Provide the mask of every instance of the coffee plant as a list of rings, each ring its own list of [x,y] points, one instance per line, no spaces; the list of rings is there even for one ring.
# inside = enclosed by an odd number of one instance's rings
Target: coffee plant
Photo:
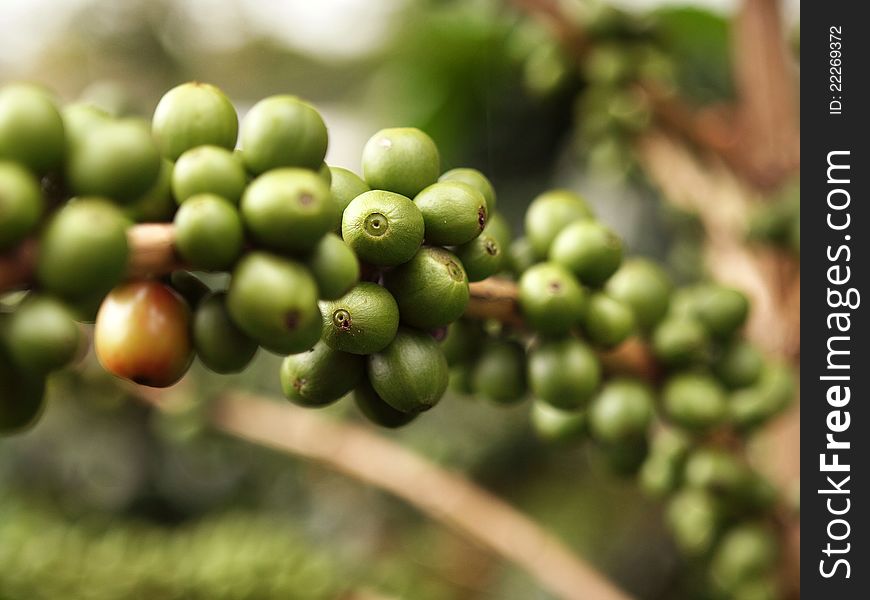
[[[435,407],[448,388],[504,406],[531,399],[531,424],[542,439],[562,444],[588,440],[614,472],[636,478],[641,488],[667,502],[667,522],[682,553],[706,567],[716,595],[748,599],[776,597],[778,499],[771,485],[738,452],[740,440],[784,409],[796,391],[789,368],[768,359],[741,335],[751,305],[740,291],[708,281],[677,289],[663,268],[651,260],[628,255],[621,238],[597,218],[583,197],[562,188],[541,193],[527,207],[523,236],[516,238],[497,208],[497,194],[485,174],[467,167],[443,171],[436,143],[418,128],[390,128],[375,133],[362,150],[362,175],[326,164],[327,128],[316,108],[292,95],[272,96],[255,104],[240,123],[228,98],[215,86],[188,82],[164,94],[150,124],[135,118],[115,118],[85,103],[60,108],[47,90],[15,84],[0,90],[0,253],[13,262],[32,256],[32,268],[7,282],[0,298],[0,431],[10,435],[33,425],[42,409],[46,378],[82,359],[92,330],[94,354],[106,371],[141,386],[166,387],[180,381],[196,358],[215,374],[243,371],[260,348],[286,357],[275,376],[291,403],[318,408],[351,396],[362,415],[384,428],[402,427]],[[138,251],[128,237],[142,223],[159,223],[172,234],[176,262],[127,276]],[[589,62],[595,80],[622,80],[619,58],[602,49]],[[760,238],[787,240],[794,228],[791,214],[754,226]],[[228,285],[210,287],[193,272],[228,272]]]

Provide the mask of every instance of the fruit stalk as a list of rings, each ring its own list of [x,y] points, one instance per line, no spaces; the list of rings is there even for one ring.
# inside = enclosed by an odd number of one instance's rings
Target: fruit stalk
[[[439,468],[395,443],[364,428],[331,420],[311,411],[241,393],[226,393],[213,403],[210,420],[216,428],[228,434],[318,463],[389,492],[406,501],[431,517],[459,531],[524,569],[555,596],[567,599],[595,598],[599,600],[627,600],[628,596],[590,566],[576,556],[558,540],[509,505],[459,475]]]

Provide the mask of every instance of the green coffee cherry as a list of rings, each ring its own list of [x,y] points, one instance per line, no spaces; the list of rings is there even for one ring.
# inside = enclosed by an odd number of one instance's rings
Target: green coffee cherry
[[[436,182],[440,173],[440,159],[438,149],[434,142],[428,135],[416,128],[392,128],[379,131],[370,138],[363,149],[362,158],[363,175],[366,182],[373,190],[385,190],[413,198],[426,187]]]
[[[212,194],[199,194],[187,199],[178,210],[174,218],[175,234],[175,245],[179,254],[192,268],[200,270],[226,270],[233,265],[241,253],[244,240],[244,230],[240,216],[234,205],[222,197]]]
[[[334,350],[321,341],[308,351],[286,357],[281,366],[280,375],[281,387],[286,397],[293,402],[302,406],[315,407],[324,406],[336,401],[354,389],[365,378],[365,361],[363,357]]]
[[[278,95],[263,99],[253,106],[242,121],[240,138],[245,164],[251,173],[260,174],[272,169],[284,167],[297,167],[314,170],[319,169],[324,159],[328,144],[328,133],[322,118],[315,108],[296,97],[288,95]]]
[[[714,363],[713,368],[715,374],[725,386],[733,389],[751,386],[759,380],[764,366],[764,359],[760,351],[752,344],[743,340],[736,340],[727,346]]]
[[[652,440],[650,453],[639,474],[639,482],[644,491],[653,496],[659,498],[671,493],[682,483],[683,464],[691,446],[689,438],[680,431],[669,428],[659,428]]]
[[[342,238],[354,251],[360,259],[368,263],[381,266],[395,266],[410,260],[416,253],[424,238],[424,223],[422,214],[415,204],[405,196],[385,191],[374,190],[364,193],[353,200],[344,211],[342,222]]]
[[[161,166],[160,156],[145,123],[135,119],[127,119],[119,121],[112,121],[96,128],[76,143],[71,150],[66,167],[66,177],[70,187],[75,194],[85,196],[102,196],[125,203],[134,200],[149,190],[157,180]]]
[[[177,160],[184,152],[197,146],[212,145],[232,150],[236,144],[238,133],[238,118],[234,107],[222,91],[213,85],[197,82],[189,82],[170,89],[160,100],[155,110],[152,120],[152,133],[163,156],[173,161]]]
[[[414,202],[421,212],[424,220],[425,238],[427,243],[437,245],[460,245],[475,239],[483,230],[486,225],[488,212],[485,198],[478,190],[464,183],[454,181],[435,183],[425,188],[414,198]]]
[[[585,293],[572,274],[562,267],[554,263],[540,263],[525,271],[519,281],[519,303],[524,317],[533,329],[545,335],[556,335],[565,334],[581,322],[584,317],[587,303]]]
[[[487,177],[477,170],[470,168],[456,168],[443,173],[438,180],[440,182],[460,182],[470,186],[482,194],[486,202],[487,210],[490,214],[495,210],[497,197],[494,187]]]
[[[42,233],[37,268],[37,277],[44,290],[53,295],[69,300],[88,298],[105,294],[121,280],[126,268],[128,253],[126,230],[128,222],[119,209],[107,201],[96,198],[80,198],[72,201],[56,212]]]
[[[738,585],[731,596],[735,600],[780,600],[783,596],[776,579],[776,575],[769,574],[758,578],[751,579]]]
[[[622,266],[607,282],[606,291],[615,299],[623,302],[632,308],[637,325],[644,330],[651,330],[667,312],[672,288],[672,284],[666,273],[657,265],[646,259],[635,258],[625,262]]]
[[[449,365],[453,366],[471,362],[477,355],[485,334],[479,322],[466,319],[459,319],[449,325],[445,336],[441,341],[441,348]]]
[[[684,472],[684,481],[687,486],[706,489],[718,495],[730,498],[741,498],[751,491],[753,482],[753,475],[748,466],[728,451],[714,448],[701,448],[690,454],[686,460]]]
[[[556,408],[546,402],[536,400],[531,406],[531,423],[536,434],[545,441],[559,443],[568,443],[581,440],[586,436],[587,424],[586,412],[580,411],[567,411]]]
[[[241,330],[231,317],[226,304],[227,300],[225,292],[217,292],[208,295],[197,304],[192,304],[195,308],[192,324],[192,336],[195,350],[203,364],[212,371],[222,374],[237,373],[243,370],[250,363],[257,351],[258,345],[253,339]]]
[[[247,176],[241,163],[231,150],[217,146],[200,146],[184,152],[176,162],[172,177],[172,192],[179,205],[191,197],[199,194],[208,193],[220,196],[234,204],[238,204],[247,183]]]
[[[161,166],[154,184],[143,195],[124,206],[124,213],[131,220],[138,223],[153,222],[163,222],[172,220],[177,206],[173,198],[171,190],[171,180],[174,167],[173,163],[165,159],[161,159]]]
[[[54,170],[61,166],[66,148],[63,120],[49,94],[39,87],[26,84],[13,84],[0,89],[0,160],[19,163],[38,175]]]
[[[171,273],[169,280],[170,287],[180,295],[188,304],[192,308],[196,308],[204,298],[211,293],[211,289],[198,277],[190,272],[182,270],[176,270]]]
[[[614,348],[630,337],[635,330],[635,319],[631,308],[623,302],[616,300],[604,292],[598,292],[590,296],[583,323],[583,329],[589,341],[598,346],[606,348]]]
[[[62,110],[62,119],[68,148],[71,148],[97,128],[113,120],[111,116],[104,110],[88,103],[76,103],[65,106]]]
[[[264,252],[251,252],[242,258],[233,271],[227,298],[227,306],[232,320],[248,335],[269,351],[280,354],[301,352],[312,347],[320,337],[321,321],[317,303],[317,289],[316,284],[307,269],[299,263]]]
[[[513,240],[513,232],[510,224],[503,214],[497,211],[489,211],[487,223],[484,231],[496,240],[502,249],[509,248]]]
[[[603,461],[604,465],[611,473],[622,476],[630,476],[635,475],[645,462],[648,454],[648,443],[645,437],[632,437],[617,443],[599,442],[595,447],[598,455]]]
[[[709,343],[706,330],[697,319],[686,317],[667,317],[659,323],[653,331],[652,342],[652,348],[654,355],[666,365],[672,367],[681,367],[701,362],[707,356]]]
[[[362,194],[371,190],[364,180],[355,173],[347,169],[339,167],[329,167],[331,175],[331,182],[330,189],[333,200],[336,205],[339,217],[339,223],[337,227],[340,229],[340,219],[344,211],[353,199]]]
[[[324,160],[317,171],[318,175],[322,177],[326,183],[330,186],[332,185],[332,173],[331,169]]]
[[[613,231],[597,222],[587,220],[572,223],[564,228],[554,239],[549,252],[549,259],[567,268],[577,276],[582,283],[594,286],[600,286],[617,270],[622,261],[622,241]]]
[[[723,423],[727,416],[728,408],[727,398],[724,391],[713,378],[705,375],[690,373],[674,375],[666,383],[662,393],[664,411],[669,419],[674,423],[689,430],[696,431],[704,431]]]
[[[685,489],[676,494],[669,502],[666,511],[666,521],[673,533],[678,546],[686,555],[694,557],[700,556],[706,553],[712,548],[720,529],[723,516],[721,508],[714,497],[708,492],[698,489]]]
[[[483,348],[472,372],[472,389],[475,394],[499,404],[513,404],[523,400],[526,393],[526,371],[525,351],[522,345],[515,341],[503,340],[490,340]]]
[[[545,341],[530,351],[528,365],[528,375],[529,387],[535,396],[558,408],[572,410],[584,407],[592,397],[599,384],[601,376],[601,368],[598,359],[586,345],[573,337],[560,340]]]
[[[0,253],[14,247],[33,231],[39,222],[44,210],[44,202],[40,188],[39,182],[32,174],[22,167],[16,164],[8,162],[0,162]]]
[[[543,260],[547,258],[552,244],[558,234],[566,227],[573,222],[592,218],[592,213],[584,199],[578,195],[568,190],[553,190],[544,193],[535,198],[528,207],[525,217],[525,232],[538,260]]]
[[[468,364],[461,364],[450,367],[449,376],[448,389],[457,394],[469,397],[471,399],[473,399],[472,378],[472,366]]]
[[[408,413],[418,413],[432,408],[442,397],[446,389],[448,381],[448,368],[446,360],[437,343],[429,334],[402,327],[397,333],[394,340],[383,350],[370,356],[367,369],[369,381],[379,397],[395,409]]]
[[[654,415],[654,400],[652,391],[642,382],[629,379],[615,379],[606,383],[591,403],[588,413],[590,430],[596,439],[608,443],[616,443],[645,436]]]
[[[399,322],[399,308],[390,292],[374,283],[361,282],[343,296],[333,301],[321,302],[320,306],[323,322],[323,341],[333,349],[354,354],[370,354],[381,351],[395,338]]]
[[[433,329],[444,326],[455,321],[464,313],[469,301],[469,293],[468,280],[461,262],[449,251],[436,247],[421,247],[411,260],[386,273],[385,285],[392,294],[399,308],[401,321],[408,325],[422,329]]]
[[[772,364],[765,367],[756,383],[751,386],[735,392],[729,404],[729,412],[731,421],[740,429],[751,429],[760,425],[786,408],[797,392],[793,374],[788,366],[780,364]]]
[[[69,310],[60,302],[47,296],[36,296],[27,298],[10,317],[6,332],[5,340],[9,355],[15,365],[31,377],[42,377],[51,372],[64,367],[75,359],[83,343],[83,337]]]
[[[45,383],[44,378],[38,377],[24,376],[18,371],[12,368],[10,361],[3,353],[4,348],[0,347],[0,435],[18,433],[33,425],[37,420],[43,409],[43,400],[45,392]]]
[[[468,242],[455,248],[456,254],[465,268],[469,281],[481,281],[501,271],[505,262],[504,250],[495,237],[485,230],[480,235]]]
[[[408,413],[397,410],[383,401],[365,377],[355,389],[353,395],[355,403],[362,414],[373,423],[386,428],[397,428],[405,425],[415,419],[420,413]]]
[[[766,526],[756,523],[747,523],[733,528],[725,534],[712,559],[711,570],[714,581],[724,591],[736,591],[742,584],[755,579],[769,572],[775,567],[778,556],[778,545],[775,535]]]
[[[357,257],[338,235],[331,233],[326,233],[316,245],[307,259],[306,263],[317,283],[321,299],[332,300],[340,297],[346,293],[359,281],[360,273],[360,266]]]
[[[530,268],[537,262],[532,248],[527,238],[521,237],[512,242],[509,249],[509,263],[511,271],[516,275],[520,275]]]
[[[327,183],[313,171],[293,168],[282,168],[265,173],[253,181],[244,192],[241,203],[241,211],[244,223],[254,239],[272,249],[287,252],[306,252],[312,250],[322,236],[333,228],[335,220],[334,207]]]
[[[726,338],[732,335],[745,323],[749,309],[749,304],[745,295],[734,289],[716,285],[704,286],[696,298],[696,309],[698,317],[714,337]]]

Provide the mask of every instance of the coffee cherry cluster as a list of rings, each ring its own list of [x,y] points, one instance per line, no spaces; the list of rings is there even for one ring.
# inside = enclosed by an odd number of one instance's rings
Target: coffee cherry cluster
[[[623,257],[623,246],[618,236],[598,221],[580,195],[560,189],[538,196],[529,206],[525,221],[525,237],[512,242],[510,267],[518,278],[518,302],[525,328],[489,327],[464,319],[451,325],[442,344],[451,367],[454,389],[502,404],[519,402],[532,395],[531,420],[535,431],[545,440],[564,443],[590,439],[606,465],[619,474],[636,476],[642,488],[655,497],[668,498],[667,521],[681,550],[688,556],[708,559],[713,584],[728,598],[770,589],[777,553],[777,540],[770,517],[776,497],[772,487],[735,452],[733,443],[783,410],[796,392],[789,368],[766,360],[758,349],[740,336],[750,307],[742,293],[722,285],[704,283],[675,289],[666,273],[650,260]],[[642,378],[605,372],[604,363],[629,338],[638,339],[652,361]]]
[[[447,387],[448,368],[433,335],[462,315],[469,300],[469,280],[481,280],[502,269],[503,249],[488,225],[497,200],[492,185],[479,171],[461,168],[442,173],[438,148],[424,132],[411,128],[384,129],[373,136],[362,151],[363,176],[324,163],[328,142],[327,126],[313,106],[291,95],[277,95],[256,103],[239,124],[235,108],[220,90],[208,84],[187,83],[168,91],[158,103],[150,124],[136,118],[115,118],[88,104],[72,104],[60,110],[48,92],[31,86],[11,85],[0,93],[0,253],[14,253],[32,237],[38,249],[34,280],[25,289],[3,296],[0,308],[0,430],[17,430],[32,422],[40,409],[46,376],[82,356],[85,337],[77,322],[94,321],[94,354],[109,372],[142,385],[164,387],[179,381],[196,357],[217,374],[242,371],[259,348],[288,357],[281,368],[281,384],[289,399],[306,406],[328,405],[354,389],[362,412],[383,425],[398,425],[437,404]],[[189,271],[179,270],[167,277],[124,281],[130,257],[127,230],[135,222],[173,222],[175,252],[187,270],[229,272],[227,289],[211,289]]]

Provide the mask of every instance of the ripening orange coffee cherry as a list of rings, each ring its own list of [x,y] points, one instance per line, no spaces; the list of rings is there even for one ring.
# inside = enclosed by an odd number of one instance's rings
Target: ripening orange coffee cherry
[[[193,359],[193,349],[190,332],[190,310],[185,300],[169,287],[157,281],[135,281],[120,285],[110,292],[104,300],[96,317],[94,336],[94,346],[97,357],[104,368],[111,373],[139,384],[154,387],[166,387],[175,383],[186,373]]]

